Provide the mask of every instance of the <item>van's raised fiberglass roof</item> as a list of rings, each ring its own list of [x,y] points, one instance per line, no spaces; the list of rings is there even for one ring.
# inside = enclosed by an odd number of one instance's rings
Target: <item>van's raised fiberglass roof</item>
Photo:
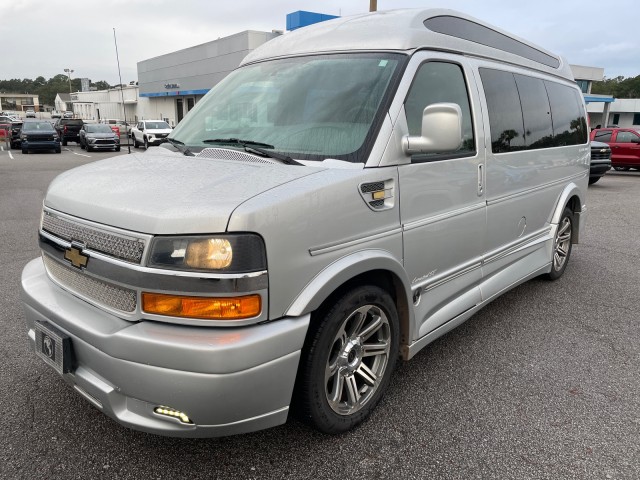
[[[395,50],[409,52],[424,48],[442,51],[449,51],[472,56],[489,58],[530,68],[573,80],[573,76],[568,63],[565,59],[527,41],[465,14],[447,9],[399,9],[339,18],[304,27],[271,40],[250,53],[243,61],[242,65],[262,60],[287,56],[332,52]]]

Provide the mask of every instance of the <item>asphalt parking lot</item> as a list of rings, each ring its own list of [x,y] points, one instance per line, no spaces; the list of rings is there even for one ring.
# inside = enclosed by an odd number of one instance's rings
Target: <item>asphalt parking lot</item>
[[[574,249],[565,276],[555,283],[535,279],[502,296],[462,325],[398,367],[388,393],[370,420],[355,430],[341,436],[324,436],[293,420],[280,427],[241,436],[200,440],[163,438],[126,429],[99,412],[64,383],[54,371],[29,351],[19,292],[20,271],[29,260],[39,255],[36,238],[42,200],[48,183],[63,170],[114,155],[108,152],[85,152],[72,143],[61,154],[45,153],[23,155],[17,150],[0,152],[0,277],[3,287],[0,314],[0,437],[0,478],[5,479],[178,479],[370,479],[639,479],[640,475],[640,299],[640,172],[611,172],[588,190],[589,218],[583,238]],[[127,155],[126,146],[118,155]]]

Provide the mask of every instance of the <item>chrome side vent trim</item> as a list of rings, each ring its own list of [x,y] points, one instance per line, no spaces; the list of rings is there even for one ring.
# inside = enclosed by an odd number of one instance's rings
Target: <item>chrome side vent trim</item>
[[[393,208],[395,203],[394,190],[394,179],[388,179],[388,180],[359,184],[359,192],[366,204],[374,211],[381,211]]]

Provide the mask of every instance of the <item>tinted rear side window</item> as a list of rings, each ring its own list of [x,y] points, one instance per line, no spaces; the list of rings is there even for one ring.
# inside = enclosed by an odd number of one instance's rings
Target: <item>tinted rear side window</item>
[[[586,143],[588,139],[586,119],[581,97],[576,89],[563,85],[509,72],[481,68],[480,73],[488,107],[491,135],[492,153],[503,153],[525,149],[535,149]]]
[[[492,153],[503,153],[521,150],[525,148],[523,117],[518,91],[514,77],[512,73],[488,69],[480,69],[480,73],[488,106],[491,136]]]
[[[551,108],[554,136],[553,146],[561,146],[582,144],[587,142],[587,132],[586,121],[584,110],[581,106],[581,102],[578,98],[578,93],[573,88],[545,80],[545,84],[551,106]]]
[[[553,129],[550,106],[543,80],[518,74],[514,74],[522,108],[525,131],[525,143],[527,149],[545,148],[553,146]]]

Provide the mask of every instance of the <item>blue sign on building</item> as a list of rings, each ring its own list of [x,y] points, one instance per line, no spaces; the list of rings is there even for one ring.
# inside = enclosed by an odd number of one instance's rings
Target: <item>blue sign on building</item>
[[[303,27],[328,20],[338,18],[337,16],[305,11],[297,11],[286,15],[286,30],[291,31]]]

